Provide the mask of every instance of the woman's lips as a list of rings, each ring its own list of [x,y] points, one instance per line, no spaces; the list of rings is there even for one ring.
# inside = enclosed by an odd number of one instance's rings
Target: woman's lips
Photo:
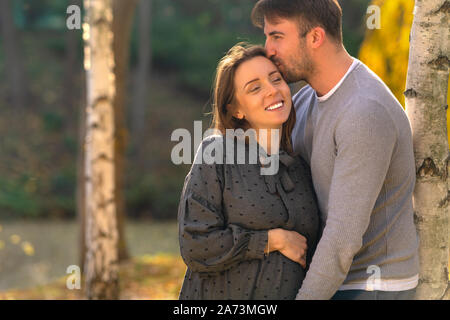
[[[266,111],[274,111],[279,109],[283,107],[284,105],[283,101],[280,101],[265,108]]]

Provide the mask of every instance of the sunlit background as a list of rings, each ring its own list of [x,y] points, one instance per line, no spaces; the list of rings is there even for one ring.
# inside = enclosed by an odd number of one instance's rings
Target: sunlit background
[[[68,30],[66,26],[66,8],[81,1],[21,0],[1,0],[0,5],[0,137],[0,298],[78,298],[77,293],[64,288],[64,278],[67,266],[79,264],[80,227],[77,218],[77,173],[80,147],[80,110],[85,107],[85,75],[83,67],[83,43],[81,30]],[[133,103],[138,79],[140,41],[137,31],[141,22],[135,12],[130,42],[129,76],[125,103],[126,119],[126,161],[125,165],[126,241],[132,261],[121,272],[128,282],[123,284],[124,298],[151,298],[176,299],[185,267],[179,257],[176,217],[179,197],[189,165],[175,166],[169,158],[174,143],[170,141],[170,134],[177,128],[193,129],[193,120],[203,120],[203,131],[209,126],[210,117],[204,114],[210,111],[209,100],[214,71],[218,61],[231,46],[240,41],[264,43],[263,33],[250,24],[249,15],[255,1],[245,0],[153,0],[147,18],[151,65],[148,69],[149,78],[145,85],[145,110],[140,118]],[[409,38],[414,0],[342,0],[344,43],[349,53],[363,61],[383,79],[403,105],[408,59]],[[381,7],[381,29],[368,30],[366,10],[371,3]],[[140,119],[144,124],[143,130],[136,130]]]

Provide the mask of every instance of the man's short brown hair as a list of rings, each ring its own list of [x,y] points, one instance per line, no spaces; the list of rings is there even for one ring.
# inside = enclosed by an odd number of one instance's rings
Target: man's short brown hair
[[[254,7],[251,15],[252,21],[255,26],[263,28],[265,18],[270,21],[276,21],[277,18],[281,18],[298,21],[300,29],[300,36],[303,36],[313,28],[319,26],[324,28],[325,32],[338,43],[342,43],[342,10],[337,0],[259,0]]]

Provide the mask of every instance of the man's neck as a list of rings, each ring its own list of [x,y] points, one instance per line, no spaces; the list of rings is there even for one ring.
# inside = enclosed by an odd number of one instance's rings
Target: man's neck
[[[316,67],[308,82],[312,88],[316,91],[317,95],[320,97],[326,94],[336,86],[339,82],[345,75],[349,69],[353,62],[353,58],[349,55],[345,49],[344,49],[331,55],[322,58],[320,63],[316,64]]]

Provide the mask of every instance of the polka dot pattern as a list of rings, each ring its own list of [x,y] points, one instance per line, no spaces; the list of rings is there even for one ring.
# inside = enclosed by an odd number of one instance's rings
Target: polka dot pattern
[[[180,294],[180,299],[294,299],[305,275],[305,270],[298,264],[290,260],[278,252],[272,252],[267,256],[263,255],[267,240],[267,230],[275,228],[281,228],[297,231],[308,239],[308,263],[316,245],[319,222],[319,214],[308,165],[299,156],[291,157],[289,165],[280,161],[279,172],[273,177],[261,176],[261,164],[218,164],[214,165],[194,164],[186,178],[178,213],[180,236],[180,249],[183,258],[188,267]],[[214,138],[203,140],[203,149],[210,143],[215,143]],[[286,179],[292,180],[293,188],[286,187]]]

